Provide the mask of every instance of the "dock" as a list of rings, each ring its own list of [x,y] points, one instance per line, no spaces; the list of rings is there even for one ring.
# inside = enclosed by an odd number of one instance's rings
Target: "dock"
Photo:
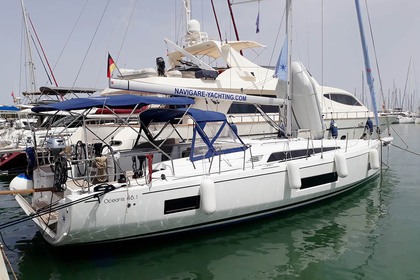
[[[3,246],[0,242],[0,279],[3,280],[8,280],[10,279],[9,276],[5,261],[5,257],[3,247]]]

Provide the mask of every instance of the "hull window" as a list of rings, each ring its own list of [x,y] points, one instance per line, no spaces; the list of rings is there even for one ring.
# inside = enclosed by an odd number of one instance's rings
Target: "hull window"
[[[169,200],[166,200],[164,206],[164,214],[168,214],[185,211],[196,209],[200,209],[200,196],[190,196],[192,197],[187,197]]]
[[[323,149],[319,148],[310,149],[294,150],[286,152],[278,152],[272,153],[267,161],[267,162],[280,161],[284,161],[287,159],[293,159],[302,158],[308,156],[308,157],[318,153],[325,152],[333,150],[338,149],[338,147],[324,147]]]
[[[258,113],[258,111],[255,106],[256,105],[250,104],[236,103],[232,103],[232,104],[229,110],[228,109],[228,114],[254,114]],[[279,112],[279,108],[278,106],[266,105],[261,105],[261,109],[266,113],[277,113]]]
[[[352,106],[362,106],[362,104],[353,97],[354,96],[342,94],[336,93],[327,93],[329,94],[324,94],[324,97],[336,102],[339,103]]]
[[[329,173],[315,176],[312,177],[302,178],[301,181],[302,184],[300,189],[302,190],[303,189],[312,187],[324,184],[335,182],[338,180],[338,176],[336,172],[331,172],[333,173]]]

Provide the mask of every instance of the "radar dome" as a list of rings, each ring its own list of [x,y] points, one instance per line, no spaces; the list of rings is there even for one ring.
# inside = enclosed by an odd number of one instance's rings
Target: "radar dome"
[[[197,33],[200,32],[200,24],[197,20],[193,19],[191,19],[188,23],[188,28],[189,32],[193,33]]]

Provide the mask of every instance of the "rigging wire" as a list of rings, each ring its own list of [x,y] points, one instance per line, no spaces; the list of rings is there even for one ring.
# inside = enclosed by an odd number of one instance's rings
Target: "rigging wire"
[[[222,42],[222,37],[219,24],[217,16],[215,9],[214,3],[213,0],[211,0],[211,3],[214,16],[217,27],[217,29],[219,36],[220,42]]]
[[[108,6],[109,6],[110,0],[108,0],[103,11],[100,19],[96,28],[93,36],[87,49],[85,54],[78,72],[75,78],[74,82],[72,86],[74,88],[75,85],[79,76],[84,63],[85,63],[86,59],[92,45],[97,33],[103,19]]]
[[[379,89],[381,93],[382,101],[382,110],[385,110],[386,106],[384,92],[382,84],[381,72],[379,66],[378,57],[376,51],[375,39],[373,37],[372,24],[370,19],[369,8],[367,1],[365,1],[366,7],[366,12],[368,20],[369,26],[369,30],[371,38],[373,50],[373,53],[375,58],[376,70],[378,71]],[[386,123],[388,128],[392,126],[388,118],[386,118]],[[379,124],[377,124],[378,126],[379,128]]]
[[[124,35],[119,48],[118,51],[116,58],[116,62],[118,62],[123,46],[127,35],[130,24],[132,20],[133,15],[135,11],[135,9],[137,5],[138,0],[136,0],[132,8],[131,7],[127,10],[131,10],[131,13],[125,29]],[[98,82],[101,76],[101,72],[98,72],[97,77],[96,75],[95,85],[99,83]],[[111,37],[110,38],[111,40]]]
[[[29,29],[27,21],[27,12],[25,6],[24,8],[23,0],[21,0],[21,4],[23,19],[24,30],[23,35],[26,49],[26,54],[28,58],[28,64],[29,69],[27,69],[26,75],[30,76],[30,84],[31,88],[30,89],[32,92],[36,90],[36,86],[35,71],[32,57],[32,53],[31,46],[29,38]]]
[[[183,11],[183,7],[182,6],[179,8],[177,6],[178,1],[174,1],[174,10],[175,12],[174,17],[175,15],[174,22],[174,38],[177,45],[180,45],[181,41],[181,35],[180,35],[182,31],[181,31],[183,28],[182,20],[180,18],[182,17]],[[179,10],[180,16],[177,15],[178,8]],[[167,43],[166,44],[167,46]],[[167,48],[168,50],[168,47]]]
[[[5,253],[3,249],[3,244],[0,243],[0,250],[4,260],[5,260],[14,278],[15,279],[17,280],[18,279],[12,265],[11,265],[10,261]],[[8,248],[7,245],[6,247]],[[3,237],[2,238],[3,240]]]
[[[44,60],[43,60],[39,50],[33,37],[32,34],[30,36],[33,43],[36,51],[43,67],[46,74],[50,83],[51,85],[52,83],[52,81],[50,76],[45,65]]]
[[[367,15],[368,19],[369,27],[371,38],[374,54],[376,67],[378,72],[378,76],[380,89],[381,95],[383,102],[383,108],[385,105],[385,100],[383,90],[382,82],[380,72],[379,64],[378,62],[376,49],[375,42],[373,35],[372,26],[370,18],[369,10],[367,0],[365,0]]]
[[[104,195],[109,191],[104,190],[103,192],[90,195],[85,197],[68,203],[62,204],[58,204],[59,200],[51,204],[41,208],[36,211],[28,215],[18,219],[1,224],[0,225],[0,230],[8,227],[11,226],[37,218],[41,217],[42,215],[57,211],[83,202],[90,202],[99,200],[100,197]],[[94,199],[96,200],[91,200]]]
[[[55,69],[61,58],[66,47],[69,42],[70,38],[71,38],[74,31],[85,9],[89,0],[86,0],[81,12],[80,12],[78,17],[67,39],[60,53],[56,62],[53,67],[53,71]]]
[[[413,103],[412,105],[415,106],[414,103],[417,101],[415,100],[417,89],[417,83],[415,77],[417,77],[416,72],[415,66],[414,62],[412,66],[413,70],[413,73],[411,77],[413,77],[414,86],[413,99]],[[420,106],[419,100],[418,99],[417,102],[417,110]]]
[[[22,32],[21,37],[21,44],[20,53],[19,70],[19,82],[18,95],[19,93],[19,96],[22,91],[21,87],[22,79],[22,71],[23,71],[22,67],[23,63],[22,64],[24,49],[23,43],[24,39],[24,36]],[[27,79],[24,80],[27,81]],[[25,74],[26,76],[26,73]]]
[[[232,2],[231,4],[230,0],[227,0],[228,5],[230,13],[231,19],[234,29],[235,34],[236,36],[236,40],[239,41],[240,41],[239,38],[238,30],[237,29],[236,24],[233,13],[232,6]],[[240,53],[243,57],[243,53],[242,50],[240,50]]]
[[[324,2],[325,1],[321,0],[321,86],[322,84],[321,91],[321,95],[324,96]],[[332,111],[331,114],[331,120],[334,120],[334,111],[335,107],[333,104],[333,99],[331,95],[331,92],[328,92],[328,99],[330,103],[330,107]],[[327,102],[329,102],[324,99],[326,98],[322,98],[323,102]],[[322,107],[326,108],[326,104],[324,103]]]
[[[117,62],[120,55],[121,51],[123,47],[124,42],[126,38],[127,33],[132,19],[134,13],[138,0],[136,0],[132,9],[131,8],[131,12],[128,23],[127,22],[127,27],[124,33],[124,35],[118,52],[117,57]]]
[[[268,66],[269,65],[273,62],[274,54],[280,34],[283,25],[286,12],[286,8],[285,10],[284,8],[282,16],[277,32],[273,47],[271,53]],[[238,36],[233,16],[233,12],[231,6],[235,4],[239,4],[251,2],[258,2],[258,11],[260,8],[260,0],[247,1],[243,2],[233,3],[233,1],[229,2],[229,0],[228,0],[228,4],[229,6],[232,19],[231,24],[233,24],[234,25],[235,33],[237,37],[238,42],[239,40],[239,36]],[[265,86],[265,81],[266,81],[273,78],[272,76],[268,76],[269,71],[266,71],[266,76],[262,83],[261,82],[261,87],[260,94],[263,94]],[[250,50],[257,54],[257,58],[260,57],[260,53],[257,52],[253,49]],[[258,113],[260,111],[256,108],[254,112],[254,113]],[[254,124],[252,124],[249,129],[249,131],[251,131]],[[246,90],[246,88],[243,89]],[[264,115],[263,118],[265,118]]]
[[[35,35],[38,43],[40,47],[45,60],[49,69],[49,71],[54,81],[55,86],[58,87],[58,84],[55,77],[53,72],[50,66],[50,64],[48,60],[44,50],[37,33],[31,19],[29,15],[28,14],[28,18]],[[52,84],[50,76],[46,70],[45,67],[43,60],[41,59],[43,65],[49,79],[51,84]],[[37,50],[37,51],[40,57],[40,55],[38,49]],[[32,38],[32,35],[31,36]],[[33,38],[32,39],[33,41]]]
[[[284,9],[283,12],[282,16],[277,32],[274,44],[272,50],[271,55],[269,61],[269,66],[273,62],[274,52],[276,48],[278,40],[282,26],[283,26],[284,20],[286,9]],[[261,91],[261,94],[264,88],[264,84]]]

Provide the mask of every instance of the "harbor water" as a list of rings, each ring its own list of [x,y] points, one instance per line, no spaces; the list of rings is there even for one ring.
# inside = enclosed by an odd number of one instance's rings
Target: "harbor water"
[[[393,145],[386,147],[383,160],[385,164],[382,176],[340,196],[296,210],[249,222],[202,232],[146,241],[135,241],[97,246],[86,246],[67,249],[52,247],[43,240],[33,222],[28,221],[0,230],[4,250],[16,276],[19,280],[67,279],[276,279],[420,279],[419,257],[420,253],[420,124],[399,124],[392,127]],[[0,199],[0,225],[25,216],[11,195],[2,195]],[[0,189],[5,190],[12,177],[1,177]],[[15,276],[10,272],[10,280]]]

